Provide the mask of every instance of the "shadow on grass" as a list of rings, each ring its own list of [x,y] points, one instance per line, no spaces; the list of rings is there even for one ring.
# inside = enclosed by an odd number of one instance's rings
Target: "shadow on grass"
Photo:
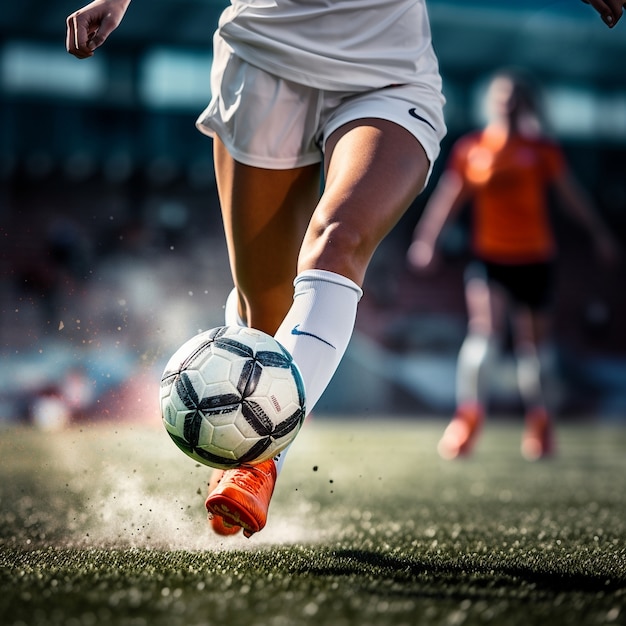
[[[442,555],[426,555],[420,559],[403,556],[394,556],[368,550],[342,549],[329,552],[319,558],[325,565],[317,565],[313,562],[302,563],[302,567],[295,570],[293,574],[312,574],[319,577],[341,577],[369,581],[378,588],[382,580],[393,584],[397,592],[405,592],[408,586],[413,586],[418,595],[423,595],[427,587],[441,587],[446,596],[455,595],[467,598],[467,585],[475,588],[475,596],[492,595],[478,592],[482,588],[500,596],[503,588],[553,594],[579,592],[587,593],[610,592],[626,589],[626,573],[607,574],[595,572],[566,571],[562,566],[536,556],[536,566],[531,565],[502,563],[502,556],[487,557],[466,554],[453,557]],[[456,589],[457,593],[448,593],[445,588]],[[570,564],[573,571],[576,564]],[[520,553],[519,560],[525,556]]]

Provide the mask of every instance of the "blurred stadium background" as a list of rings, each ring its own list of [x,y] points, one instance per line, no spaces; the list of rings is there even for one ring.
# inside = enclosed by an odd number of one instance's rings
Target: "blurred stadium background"
[[[170,353],[192,333],[223,323],[223,305],[230,283],[212,169],[211,143],[194,129],[194,119],[210,98],[211,35],[225,2],[212,0],[154,0],[133,2],[122,25],[92,60],[78,61],[64,52],[64,20],[81,2],[26,0],[6,3],[0,14],[0,356],[0,424],[27,420],[49,425],[72,419],[155,419],[157,378]],[[564,147],[575,174],[589,190],[603,216],[626,247],[626,23],[609,32],[590,8],[577,0],[476,0],[429,0],[433,37],[444,79],[449,130],[434,181],[453,140],[480,123],[480,96],[487,77],[498,67],[514,65],[530,69],[544,87],[550,127]],[[467,223],[447,231],[443,244],[447,262],[435,276],[417,277],[406,271],[405,252],[429,188],[379,249],[368,277],[356,334],[344,363],[320,404],[318,413],[446,415],[453,409],[454,367],[465,324],[461,274],[467,257]],[[552,349],[553,402],[562,419],[589,417],[624,420],[626,416],[626,297],[624,265],[608,274],[596,264],[583,231],[554,213],[561,248],[556,305],[557,326]],[[494,386],[494,410],[505,416],[520,411],[512,368],[506,355]]]

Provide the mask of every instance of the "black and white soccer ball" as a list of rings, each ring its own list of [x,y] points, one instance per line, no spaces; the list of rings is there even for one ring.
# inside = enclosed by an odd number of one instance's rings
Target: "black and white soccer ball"
[[[182,345],[170,359],[165,368],[160,384],[160,401],[163,423],[174,443],[190,457],[203,464],[223,469],[256,464],[275,456],[295,438],[305,418],[305,402],[304,385],[299,371],[289,352],[272,337],[258,330],[233,326],[223,326],[198,334]]]

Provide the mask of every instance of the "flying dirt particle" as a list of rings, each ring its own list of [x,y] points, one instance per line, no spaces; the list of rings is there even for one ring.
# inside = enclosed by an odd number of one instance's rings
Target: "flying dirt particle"
[[[313,467],[313,471],[316,472],[318,471],[318,466],[316,465],[314,466]]]

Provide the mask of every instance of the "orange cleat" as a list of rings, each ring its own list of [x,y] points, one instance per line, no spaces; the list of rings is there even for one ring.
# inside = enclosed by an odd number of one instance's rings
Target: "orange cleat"
[[[478,406],[471,406],[467,406],[459,407],[455,415],[447,427],[438,445],[438,451],[441,457],[448,460],[470,455],[473,449],[478,434],[484,421],[483,412]]]
[[[554,438],[552,422],[546,410],[541,408],[527,412],[525,423],[525,429],[522,437],[521,452],[524,458],[529,461],[534,461],[554,455]]]
[[[228,470],[215,470],[209,484],[210,492],[205,504],[211,521],[212,528],[217,534],[230,535],[237,533],[242,527],[245,536],[249,537],[260,530],[266,525],[267,513],[277,478],[276,465],[272,458],[257,465]]]
[[[215,515],[209,511],[208,514],[210,525],[215,533],[224,536],[228,536],[236,534],[241,530],[240,526],[228,524],[221,516]],[[225,473],[225,470],[218,469],[214,469],[212,473],[211,478],[208,484],[208,489],[209,495],[217,488]]]

